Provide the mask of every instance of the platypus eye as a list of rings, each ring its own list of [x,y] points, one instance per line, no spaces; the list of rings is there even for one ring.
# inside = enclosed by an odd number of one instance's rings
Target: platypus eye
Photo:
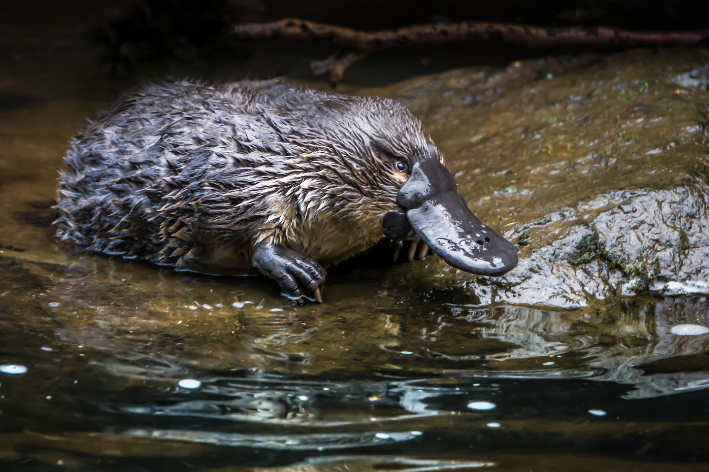
[[[408,165],[405,162],[401,161],[397,161],[395,165],[397,170],[400,172],[404,172],[408,169]]]

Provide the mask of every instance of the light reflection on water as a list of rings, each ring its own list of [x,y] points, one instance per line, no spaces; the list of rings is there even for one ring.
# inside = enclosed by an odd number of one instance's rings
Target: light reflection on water
[[[330,288],[334,301],[323,305],[294,306],[284,302],[257,280],[245,286],[226,279],[198,279],[165,272],[155,281],[148,267],[115,260],[107,273],[101,259],[86,259],[47,277],[34,262],[18,260],[12,267],[15,283],[26,284],[6,297],[6,306],[23,310],[22,323],[10,327],[4,335],[3,360],[28,366],[29,375],[0,378],[0,390],[16,411],[4,414],[6,433],[17,427],[63,431],[78,427],[112,434],[106,441],[149,441],[153,444],[188,443],[199,447],[268,450],[300,455],[290,461],[310,461],[311,454],[345,450],[367,460],[366,448],[385,455],[394,451],[420,451],[427,454],[467,450],[469,444],[483,452],[497,450],[488,434],[500,435],[520,447],[534,436],[544,437],[553,450],[577,434],[603,443],[605,435],[616,434],[630,442],[648,428],[660,434],[678,434],[666,422],[668,406],[645,402],[709,388],[709,366],[704,358],[709,334],[674,335],[674,327],[704,323],[704,298],[632,299],[598,309],[568,311],[509,306],[473,307],[458,292],[439,289],[424,295],[417,289],[390,290],[367,312],[338,294],[349,285],[334,276]],[[678,415],[703,427],[704,415],[682,410]],[[233,297],[256,302],[234,306]],[[458,462],[444,463],[439,468],[457,468]],[[84,412],[78,423],[72,412]],[[0,323],[10,320],[6,311]]]
[[[11,375],[21,375],[27,373],[27,369],[25,366],[12,364],[4,364],[0,366],[0,373]]]
[[[398,442],[411,440],[417,436],[409,432],[348,433],[305,434],[293,435],[279,435],[269,434],[265,435],[226,433],[213,433],[202,431],[164,430],[129,430],[122,433],[128,436],[143,438],[147,437],[155,439],[183,441],[199,443],[205,443],[218,446],[239,447],[248,447],[268,449],[303,450],[323,450],[358,448],[380,445],[384,442]]]

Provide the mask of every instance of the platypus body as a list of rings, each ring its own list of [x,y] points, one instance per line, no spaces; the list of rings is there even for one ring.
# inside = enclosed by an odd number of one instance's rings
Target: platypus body
[[[319,300],[328,267],[370,247],[385,235],[400,240],[419,236],[437,254],[453,266],[480,275],[501,275],[517,265],[516,249],[510,243],[478,220],[468,209],[438,151],[421,124],[405,107],[389,99],[331,94],[290,86],[276,81],[234,83],[215,85],[192,81],[174,81],[145,86],[123,98],[73,139],[65,159],[68,169],[60,174],[56,225],[59,237],[94,252],[140,259],[162,265],[208,273],[241,273],[253,267],[278,283],[284,296]]]

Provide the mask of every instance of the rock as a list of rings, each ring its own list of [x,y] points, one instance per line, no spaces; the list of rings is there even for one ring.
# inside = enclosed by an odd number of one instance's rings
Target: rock
[[[683,87],[692,87],[705,90],[709,87],[709,67],[705,66],[701,66],[677,76],[672,81]]]
[[[475,278],[448,270],[441,264],[430,264],[426,277],[437,277],[442,286],[467,290],[479,298],[480,304],[507,303],[574,308],[583,307],[613,296],[632,296],[647,290],[671,294],[682,283],[688,292],[707,290],[702,284],[709,280],[709,239],[706,196],[708,187],[706,112],[709,106],[706,84],[705,54],[698,50],[684,51],[667,49],[655,55],[648,51],[631,51],[608,57],[588,56],[516,62],[505,69],[481,68],[455,71],[408,81],[383,92],[409,106],[424,122],[444,156],[473,212],[518,245],[521,263],[504,278]]]
[[[500,279],[487,278],[483,283],[487,286],[499,286],[496,300],[513,303],[534,304],[569,308],[586,306],[589,298],[604,299],[613,294],[631,296],[643,290],[666,291],[668,285],[662,281],[681,282],[696,293],[706,289],[704,281],[709,280],[709,216],[707,212],[707,188],[703,183],[692,187],[681,187],[670,190],[622,191],[600,196],[569,213],[566,223],[568,227],[551,244],[532,250],[511,273]],[[553,219],[549,218],[540,224],[525,224],[507,236],[513,240],[527,234],[554,231]],[[613,207],[601,212],[591,220],[592,213],[583,208]]]

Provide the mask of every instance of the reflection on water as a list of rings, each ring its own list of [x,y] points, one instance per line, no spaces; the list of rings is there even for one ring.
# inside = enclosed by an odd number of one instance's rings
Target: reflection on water
[[[676,334],[673,328],[706,325],[705,298],[625,299],[598,309],[561,311],[511,306],[478,307],[463,292],[402,288],[384,293],[364,286],[361,291],[372,302],[366,311],[346,297],[348,272],[332,278],[333,303],[295,307],[272,292],[267,281],[192,277],[168,272],[156,274],[150,266],[83,256],[66,266],[3,256],[0,260],[2,345],[0,352],[9,372],[26,365],[27,374],[0,377],[2,423],[6,460],[16,463],[24,458],[48,462],[45,438],[51,437],[66,459],[85,466],[95,460],[85,458],[76,435],[92,431],[96,457],[105,457],[112,446],[120,457],[161,457],[168,444],[192,445],[170,460],[177,466],[187,457],[200,461],[224,448],[246,451],[242,464],[258,465],[265,451],[279,452],[266,463],[297,464],[305,470],[333,470],[337,463],[420,471],[499,466],[496,454],[510,447],[521,450],[531,447],[551,455],[580,442],[620,457],[635,458],[647,435],[672,444],[672,450],[641,450],[642,459],[678,459],[685,455],[704,460],[704,453],[687,433],[706,435],[709,403],[703,390],[709,387],[709,362],[705,353],[709,334],[698,331]],[[218,453],[214,467],[227,465]],[[473,449],[477,460],[463,460]]]

